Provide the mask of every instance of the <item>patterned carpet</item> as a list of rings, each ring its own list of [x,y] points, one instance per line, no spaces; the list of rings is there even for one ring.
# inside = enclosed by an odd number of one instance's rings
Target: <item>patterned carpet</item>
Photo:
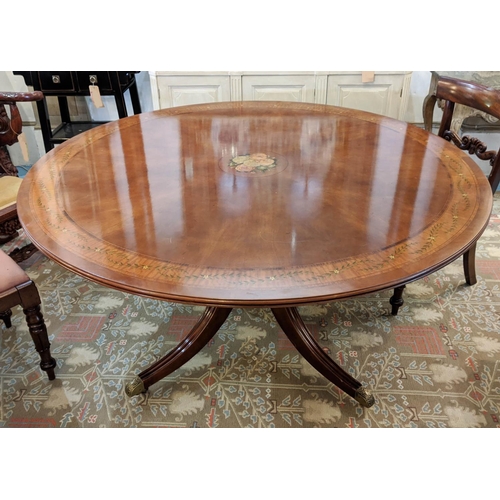
[[[300,308],[303,318],[321,345],[340,365],[365,384],[377,398],[374,406],[366,410],[327,381],[299,356],[266,309],[235,309],[211,343],[186,365],[150,388],[147,394],[127,398],[123,387],[138,373],[175,346],[195,323],[203,308],[146,299],[108,289],[69,272],[37,253],[22,265],[38,286],[54,355],[57,360],[56,381],[50,382],[42,372],[20,308],[13,309],[12,328],[0,327],[0,427],[188,427],[211,428],[270,427],[283,428],[338,427],[391,428],[395,427],[500,428],[500,197],[497,193],[490,225],[478,243],[477,260],[478,283],[472,287],[465,285],[461,260],[407,287],[404,304],[396,318],[389,314],[390,291],[353,299]]]

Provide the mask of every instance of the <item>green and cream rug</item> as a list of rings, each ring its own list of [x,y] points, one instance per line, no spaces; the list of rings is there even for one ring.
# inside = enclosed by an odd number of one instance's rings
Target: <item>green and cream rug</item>
[[[354,299],[300,308],[301,314],[319,343],[337,363],[369,387],[376,398],[376,405],[365,410],[317,373],[296,351],[273,319],[269,309],[235,309],[211,343],[182,368],[150,388],[146,394],[128,398],[123,389],[133,377],[180,342],[204,308],[156,301],[108,289],[75,275],[37,253],[22,265],[39,287],[53,355],[57,359],[56,380],[50,383],[42,371],[20,307],[13,309],[12,328],[0,327],[0,427],[187,427],[210,428],[271,427],[284,428],[337,427],[390,428],[395,427],[492,428],[500,425],[500,198],[497,194],[490,224],[478,244],[477,261],[478,283],[472,287],[465,285],[461,260],[407,287],[404,304],[397,317],[390,316],[389,291]]]

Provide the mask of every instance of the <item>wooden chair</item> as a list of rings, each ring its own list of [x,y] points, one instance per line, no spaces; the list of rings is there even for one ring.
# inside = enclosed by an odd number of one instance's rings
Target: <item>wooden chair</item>
[[[42,370],[47,372],[49,380],[54,380],[55,376],[54,369],[56,365],[56,360],[51,357],[50,346],[46,327],[41,310],[41,300],[36,285],[20,267],[17,263],[4,252],[0,250],[0,317],[4,322],[7,328],[11,328],[11,308],[18,305],[22,307],[25,315],[30,334],[34,342],[36,349],[40,356],[41,360],[40,366]]]
[[[471,155],[475,155],[482,160],[488,161],[491,167],[487,178],[494,194],[500,182],[500,155],[498,151],[488,150],[487,145],[476,138],[465,135],[461,137],[451,130],[452,121],[455,104],[460,104],[488,114],[500,120],[500,90],[493,89],[479,84],[442,76],[438,82],[435,97],[444,101],[443,115],[440,125],[438,135],[451,142],[462,150],[466,151]],[[476,242],[463,254],[463,261],[465,280],[468,285],[473,285],[477,282],[475,266],[475,260]],[[394,289],[394,293],[390,300],[392,307],[392,315],[397,315],[399,308],[404,302],[402,296],[405,284]]]
[[[12,164],[6,148],[18,141],[18,137],[22,130],[22,120],[16,103],[42,100],[44,95],[40,92],[0,92],[0,244],[4,244],[17,236],[17,232],[21,227],[17,214],[17,194],[22,181],[18,176],[17,168]],[[14,249],[10,254],[15,261],[19,262],[29,257],[36,249],[31,243],[21,248]],[[10,117],[6,110],[5,106],[10,108]]]

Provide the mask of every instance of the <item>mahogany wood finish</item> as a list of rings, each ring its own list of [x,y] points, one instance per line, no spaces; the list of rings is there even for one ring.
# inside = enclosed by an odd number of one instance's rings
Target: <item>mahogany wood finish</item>
[[[450,132],[452,116],[455,104],[462,104],[486,113],[500,120],[500,90],[487,87],[479,84],[457,79],[443,77],[437,82],[436,97],[445,101],[445,107],[438,135],[455,143],[459,148],[477,156],[481,159],[490,161],[491,169],[488,180],[494,193],[500,182],[500,156],[497,151],[487,151],[487,146],[476,138],[465,136],[461,138]]]
[[[27,234],[43,253],[72,271],[112,288],[157,299],[208,306],[207,313],[179,347],[136,378],[126,390],[132,394],[145,389],[194,355],[224,321],[232,307],[270,307],[284,331],[307,360],[328,379],[366,406],[374,402],[358,383],[326,357],[302,323],[295,308],[300,305],[334,300],[405,285],[452,262],[474,244],[488,223],[493,197],[485,176],[470,158],[445,140],[403,122],[356,110],[304,103],[244,101],[179,107],[124,118],[78,135],[44,156],[28,173],[19,192],[20,218]]]
[[[22,119],[17,104],[19,102],[39,101],[44,98],[42,92],[0,92],[0,177],[7,175],[18,176],[17,168],[12,163],[6,147],[18,142],[18,137],[22,131]],[[7,206],[3,206],[0,210],[0,244],[6,243],[15,237],[18,231],[21,227],[17,214],[17,204],[13,203]],[[21,248],[16,248],[9,254],[17,263],[29,257],[36,249],[33,244],[28,244]],[[9,106],[10,117],[6,110],[5,106]]]
[[[335,363],[323,350],[318,344],[308,330],[301,317],[296,307],[284,307],[282,308],[273,308],[272,311],[279,325],[302,356],[324,376],[347,394],[358,401],[364,406],[369,407],[373,405],[375,401],[374,397],[365,390],[360,382],[355,379]]]
[[[200,319],[187,336],[183,339],[179,345],[162,358],[138,375],[126,388],[126,392],[129,397],[145,391],[150,386],[168,375],[186,363],[204,347],[208,343],[221,327],[231,312],[231,308],[208,307]]]
[[[390,303],[392,307],[391,314],[393,315],[397,315],[397,313],[400,307],[404,304],[403,293],[406,286],[407,285],[402,285],[400,286],[395,288],[394,291],[393,295],[390,299]]]
[[[500,180],[500,155],[498,151],[488,150],[487,145],[478,139],[470,136],[461,137],[451,130],[452,121],[455,104],[460,104],[486,113],[500,120],[500,91],[480,84],[449,77],[442,76],[438,79],[435,92],[431,95],[427,96],[427,100],[424,104],[424,118],[426,124],[432,123],[432,116],[435,100],[440,99],[444,101],[443,115],[438,133],[439,136],[452,143],[460,149],[467,152],[471,155],[475,155],[482,160],[489,161],[491,168],[488,178],[493,194],[497,190]],[[476,245],[474,244],[463,253],[463,263],[465,279],[468,285],[474,285],[477,281],[475,267],[475,255]],[[397,315],[398,309],[403,303],[402,290],[395,290],[391,301],[393,315]]]
[[[476,242],[464,253],[463,258],[463,264],[465,279],[467,284],[472,285],[476,284],[477,280],[475,266],[475,262]]]
[[[0,146],[11,145],[18,141],[18,136],[22,130],[22,120],[17,106],[17,102],[39,101],[44,98],[42,92],[0,92]],[[10,112],[10,118],[5,109],[6,104],[9,108]]]
[[[12,327],[11,318],[11,308],[18,305],[22,306],[30,334],[41,359],[40,366],[42,370],[47,372],[49,380],[55,380],[55,374],[54,369],[56,365],[55,359],[51,357],[50,346],[47,330],[41,310],[41,300],[36,286],[22,269],[7,255],[0,250],[0,317],[4,322],[7,328]]]

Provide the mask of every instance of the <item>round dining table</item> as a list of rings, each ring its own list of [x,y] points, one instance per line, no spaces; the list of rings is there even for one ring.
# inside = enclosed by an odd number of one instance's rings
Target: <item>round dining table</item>
[[[159,300],[206,306],[197,323],[177,346],[129,381],[125,389],[128,396],[138,395],[188,361],[207,344],[223,324],[233,307],[269,307],[279,325],[299,352],[324,377],[367,408],[376,400],[364,384],[339,367],[317,342],[300,317],[299,306],[337,300],[403,286],[445,266],[474,246],[488,223],[492,205],[492,190],[478,165],[454,145],[411,124],[357,110],[309,103],[240,101],[183,106],[140,114],[104,124],[74,137],[42,157],[27,173],[18,195],[18,213],[25,232],[43,254],[73,272],[114,289]]]

